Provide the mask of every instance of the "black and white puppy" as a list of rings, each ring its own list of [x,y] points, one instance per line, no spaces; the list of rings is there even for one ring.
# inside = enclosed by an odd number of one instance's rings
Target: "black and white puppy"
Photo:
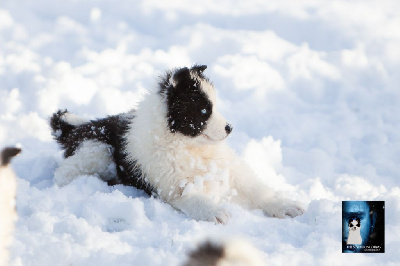
[[[10,160],[21,152],[21,149],[9,147],[2,150],[0,154],[0,265],[8,265],[9,255],[8,248],[12,241],[12,236],[14,228],[14,223],[17,218],[15,203],[16,190],[17,184],[15,174],[9,166]]]
[[[354,219],[350,219],[349,223],[348,224],[349,233],[348,235],[347,244],[351,244],[360,245],[362,242],[362,240],[360,232],[361,226],[359,217]]]
[[[149,93],[139,104],[137,109],[126,113],[97,120],[87,121],[66,111],[57,111],[50,120],[55,138],[65,151],[65,162],[55,171],[55,180],[58,185],[65,185],[80,175],[96,175],[112,184],[120,183],[133,186],[158,195],[161,199],[195,219],[225,223],[229,220],[229,214],[219,203],[231,201],[250,209],[262,209],[268,216],[283,218],[288,216],[294,217],[305,212],[299,204],[291,200],[283,198],[256,178],[251,170],[227,145],[225,140],[232,131],[232,127],[216,109],[216,93],[213,85],[203,73],[207,66],[196,65],[190,68],[186,67],[169,71],[160,78],[157,89]]]

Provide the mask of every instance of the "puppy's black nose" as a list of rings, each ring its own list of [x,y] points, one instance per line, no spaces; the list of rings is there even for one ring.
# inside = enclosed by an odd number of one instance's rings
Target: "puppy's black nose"
[[[230,124],[227,124],[225,128],[226,133],[229,134],[232,132],[233,128]]]

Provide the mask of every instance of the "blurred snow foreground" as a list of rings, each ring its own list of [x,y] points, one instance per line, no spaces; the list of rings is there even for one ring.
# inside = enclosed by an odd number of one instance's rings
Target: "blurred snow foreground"
[[[398,223],[400,216],[400,163],[400,93],[398,89],[400,64],[399,1],[393,1],[306,1],[247,1],[215,3],[207,0],[195,3],[173,0],[167,2],[143,1],[84,2],[66,1],[57,4],[47,0],[21,4],[14,1],[3,1],[0,10],[0,147],[19,143],[25,152],[11,163],[18,177],[17,205],[18,219],[11,249],[11,265],[181,265],[186,261],[188,253],[207,238],[220,240],[230,236],[243,238],[261,251],[264,261],[270,265],[344,265],[395,265],[399,262],[400,234]],[[246,211],[237,206],[226,204],[232,219],[225,225],[194,221],[170,206],[131,187],[117,186],[109,187],[94,176],[82,176],[65,187],[58,188],[53,181],[54,171],[61,162],[61,153],[51,137],[47,119],[56,109],[68,107],[72,112],[91,118],[125,112],[135,106],[147,89],[155,85],[157,76],[167,68],[203,63],[209,66],[207,74],[217,87],[219,109],[236,128],[228,142],[267,184],[308,205],[306,213],[300,217],[284,220],[267,218],[259,211]],[[364,254],[341,254],[341,200],[386,200],[386,253],[379,256]]]

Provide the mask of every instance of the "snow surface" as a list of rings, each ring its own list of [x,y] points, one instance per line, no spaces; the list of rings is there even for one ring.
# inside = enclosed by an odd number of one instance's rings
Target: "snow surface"
[[[175,0],[100,1],[2,0],[0,7],[0,146],[20,144],[24,153],[12,162],[19,177],[17,203],[19,217],[12,249],[12,265],[180,265],[188,252],[205,238],[243,237],[261,250],[270,265],[398,265],[400,244],[400,88],[400,5],[398,0],[333,1],[293,0],[267,1],[193,1]],[[260,211],[246,211],[234,205],[227,205],[232,217],[227,225],[216,225],[206,222],[196,222],[168,205],[133,188],[120,186],[110,187],[93,176],[83,176],[61,189],[53,181],[54,171],[61,161],[61,153],[51,137],[47,119],[58,108],[66,108],[78,114],[91,118],[128,111],[142,98],[145,89],[155,85],[155,78],[166,69],[195,63],[208,64],[206,72],[218,90],[219,110],[233,123],[234,131],[228,141],[249,163],[259,176],[275,188],[303,202],[308,208],[305,214],[293,219],[280,220],[264,217]],[[386,200],[386,254],[341,254],[341,200]]]

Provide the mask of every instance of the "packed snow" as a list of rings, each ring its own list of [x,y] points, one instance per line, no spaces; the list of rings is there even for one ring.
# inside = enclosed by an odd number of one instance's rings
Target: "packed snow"
[[[157,1],[54,1],[48,0],[26,1],[3,0],[0,6],[0,147],[19,145],[24,152],[11,163],[18,176],[17,207],[18,219],[11,251],[11,265],[181,265],[188,253],[206,239],[223,239],[231,237],[245,239],[261,251],[268,265],[398,265],[400,244],[400,74],[400,3],[396,0],[372,1],[296,1],[187,1],[179,0]],[[265,217],[260,210],[247,211],[237,206],[225,203],[232,217],[226,225],[195,221],[168,205],[134,188],[120,185],[110,187],[94,175],[81,176],[65,186],[59,188],[54,181],[54,173],[62,161],[62,153],[52,138],[48,121],[49,116],[59,108],[67,108],[74,113],[89,119],[129,111],[144,97],[147,89],[156,85],[157,77],[167,69],[195,64],[208,64],[206,72],[218,91],[219,109],[235,128],[228,142],[266,183],[308,207],[302,216],[284,220]],[[386,200],[386,254],[341,254],[341,204],[342,200]],[[205,176],[196,179],[190,188],[199,189]]]

